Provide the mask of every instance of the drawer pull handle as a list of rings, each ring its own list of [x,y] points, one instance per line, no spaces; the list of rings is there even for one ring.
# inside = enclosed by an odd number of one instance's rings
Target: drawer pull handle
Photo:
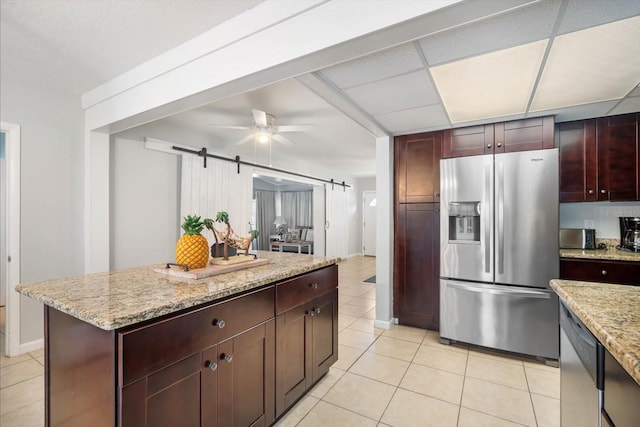
[[[607,275],[607,271],[606,270],[602,270],[601,273],[603,276]]]
[[[212,326],[216,327],[216,326],[221,329],[225,327],[225,321],[223,320],[214,319],[212,322]]]
[[[211,370],[211,371],[215,371],[216,370],[218,366],[216,362],[212,362],[208,360],[205,363],[205,368],[207,368]]]
[[[223,353],[220,355],[220,359],[226,361],[227,363],[231,363],[233,358],[234,357],[230,354],[227,354]]]

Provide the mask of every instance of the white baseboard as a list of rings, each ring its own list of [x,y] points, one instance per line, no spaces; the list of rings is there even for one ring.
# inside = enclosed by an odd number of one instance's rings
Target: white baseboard
[[[44,339],[40,339],[29,342],[20,344],[19,354],[23,354],[38,350],[43,348],[44,346]]]
[[[362,252],[359,253],[355,253],[347,255],[348,256],[344,259],[346,259],[358,256],[364,256]]]
[[[392,323],[391,321],[387,321],[379,320],[376,319],[374,322],[374,327],[376,328],[388,330],[391,328]]]

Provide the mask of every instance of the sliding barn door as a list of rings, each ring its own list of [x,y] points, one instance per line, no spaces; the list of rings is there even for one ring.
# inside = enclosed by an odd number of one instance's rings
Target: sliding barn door
[[[313,210],[314,250],[314,255],[325,256],[325,233],[326,215],[325,190],[324,185],[313,185]]]
[[[347,188],[340,186],[336,186],[332,189],[330,185],[327,185],[326,190],[326,256],[346,258],[348,254],[349,230],[349,202],[352,192],[351,188]]]
[[[239,174],[235,163],[207,158],[207,168],[203,168],[203,158],[192,155],[182,155],[180,222],[186,215],[199,215],[205,218],[215,219],[216,213],[220,211],[228,211],[230,223],[236,233],[241,236],[246,236],[249,230],[252,211],[252,191],[253,187],[252,176],[252,170],[246,166],[241,166]],[[202,232],[212,245],[213,237],[209,231]]]

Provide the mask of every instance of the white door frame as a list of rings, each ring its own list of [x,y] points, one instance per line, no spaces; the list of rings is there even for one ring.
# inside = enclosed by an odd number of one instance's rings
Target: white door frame
[[[6,190],[6,205],[7,209],[6,226],[6,240],[8,260],[6,274],[7,295],[6,308],[6,333],[5,352],[7,356],[18,356],[20,347],[20,295],[15,291],[15,287],[20,283],[20,170],[21,136],[20,126],[0,121],[0,130],[6,134],[5,143],[6,169],[6,177],[7,183]]]
[[[376,191],[374,190],[370,190],[372,191],[363,191],[362,194],[362,240],[361,245],[362,249],[362,253],[366,256],[365,249],[365,237],[366,229],[365,224],[366,218],[365,213],[367,208],[366,203],[366,195],[371,194],[376,195]],[[374,243],[374,247],[375,249],[375,245]]]

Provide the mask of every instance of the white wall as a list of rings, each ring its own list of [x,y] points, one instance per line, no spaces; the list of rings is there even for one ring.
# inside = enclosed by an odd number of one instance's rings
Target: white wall
[[[353,183],[354,187],[354,196],[351,202],[353,211],[350,220],[349,249],[349,255],[362,254],[362,209],[363,191],[376,191],[376,177],[360,177],[355,179]]]
[[[623,216],[635,216],[640,217],[640,202],[590,202],[586,203],[560,203],[560,228],[591,228],[586,226],[585,221],[594,221],[597,238],[606,238],[619,239],[620,235],[619,222],[618,217]]]
[[[27,81],[17,72],[3,68],[3,73],[0,79],[0,121],[21,125],[21,282],[32,282],[80,274],[83,270],[84,251],[83,238],[83,118],[78,95],[58,91],[37,81]],[[21,297],[21,320],[20,345],[31,343],[43,338],[43,305],[27,297]]]
[[[145,149],[143,141],[112,137],[110,147],[110,270],[174,261],[175,257],[175,245],[179,237],[180,170],[179,163],[182,156]]]

